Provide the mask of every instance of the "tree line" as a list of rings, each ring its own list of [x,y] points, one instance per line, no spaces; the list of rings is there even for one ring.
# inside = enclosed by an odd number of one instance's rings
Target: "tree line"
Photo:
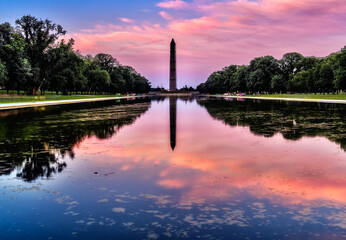
[[[47,19],[46,20],[38,19],[30,15],[26,15],[21,18],[16,20],[14,26],[7,22],[0,24],[0,85],[1,89],[6,89],[7,93],[17,91],[18,94],[21,91],[35,95],[39,93],[43,94],[47,91],[54,91],[58,94],[79,93],[89,94],[94,93],[142,93],[147,92],[151,89],[151,84],[145,77],[141,75],[132,67],[122,65],[114,58],[110,54],[100,53],[93,57],[90,55],[84,56],[73,49],[74,43],[73,39],[66,41],[61,39],[66,33],[62,26],[58,25]]]
[[[271,56],[258,57],[252,60],[249,65],[232,65],[225,67],[220,71],[213,72],[208,78],[206,82],[198,85],[197,90],[204,93],[248,92],[267,92],[271,93],[278,92],[320,93],[335,92],[339,92],[346,89],[346,46],[338,52],[330,54],[329,56],[320,58],[316,57],[304,57],[302,54],[294,52],[284,54],[280,61]]]

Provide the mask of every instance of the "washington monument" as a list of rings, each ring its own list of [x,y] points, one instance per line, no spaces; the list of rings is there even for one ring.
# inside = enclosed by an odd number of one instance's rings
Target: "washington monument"
[[[170,74],[169,87],[169,91],[175,91],[177,90],[176,79],[176,44],[173,38],[170,44]]]

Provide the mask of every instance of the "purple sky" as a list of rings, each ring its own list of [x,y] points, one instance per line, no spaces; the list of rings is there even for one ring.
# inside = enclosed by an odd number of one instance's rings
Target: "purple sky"
[[[2,0],[0,4],[0,22],[8,21],[12,22],[26,13],[41,18],[48,18],[62,25],[68,32],[67,38],[73,37],[76,41],[75,49],[80,50],[84,54],[110,53],[123,64],[131,65],[138,71],[149,79],[154,87],[159,86],[168,87],[169,65],[169,44],[173,36],[177,44],[177,62],[178,88],[186,85],[195,87],[200,83],[205,81],[211,73],[231,64],[247,64],[255,57],[270,55],[280,59],[284,53],[296,51],[308,56],[327,56],[332,52],[339,51],[346,43],[346,0],[340,0],[225,0],[215,1],[207,0],[141,1],[137,0],[119,1],[93,1],[87,0],[70,2],[66,0],[54,1],[35,0],[31,1],[19,0]]]

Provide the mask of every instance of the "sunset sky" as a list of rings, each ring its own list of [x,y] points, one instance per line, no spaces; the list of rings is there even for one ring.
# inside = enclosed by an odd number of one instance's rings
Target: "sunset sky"
[[[68,32],[67,37],[76,39],[75,49],[80,50],[82,54],[110,53],[123,64],[133,66],[136,70],[149,79],[154,87],[159,85],[168,88],[169,64],[169,43],[173,37],[177,42],[177,62],[178,88],[186,85],[195,87],[200,83],[205,81],[212,72],[231,64],[247,64],[255,57],[270,55],[280,59],[284,53],[296,51],[308,56],[325,56],[340,49],[346,45],[346,0],[220,0],[216,1],[206,0],[175,1],[139,0],[130,0],[126,1],[114,0],[61,0],[57,1],[37,0],[0,0],[0,22],[14,23],[15,19],[27,14],[43,19],[47,18],[63,26]]]

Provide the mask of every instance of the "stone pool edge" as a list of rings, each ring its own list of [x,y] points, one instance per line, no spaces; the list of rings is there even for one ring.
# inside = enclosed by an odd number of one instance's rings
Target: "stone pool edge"
[[[8,103],[0,104],[0,111],[3,110],[19,109],[24,108],[28,108],[39,107],[48,106],[61,105],[68,104],[83,103],[87,102],[106,101],[110,100],[127,99],[131,99],[140,97],[144,97],[142,96],[123,96],[121,97],[116,97],[98,98],[78,99],[70,100],[66,100],[46,101],[31,102],[13,103]]]
[[[346,104],[346,100],[338,100],[320,99],[311,99],[293,98],[280,98],[262,97],[255,97],[237,96],[233,96],[225,95],[227,96],[219,95],[208,95],[211,97],[226,98],[245,99],[250,99],[269,100],[274,100],[289,101],[308,102],[327,103],[333,103],[342,104]]]

